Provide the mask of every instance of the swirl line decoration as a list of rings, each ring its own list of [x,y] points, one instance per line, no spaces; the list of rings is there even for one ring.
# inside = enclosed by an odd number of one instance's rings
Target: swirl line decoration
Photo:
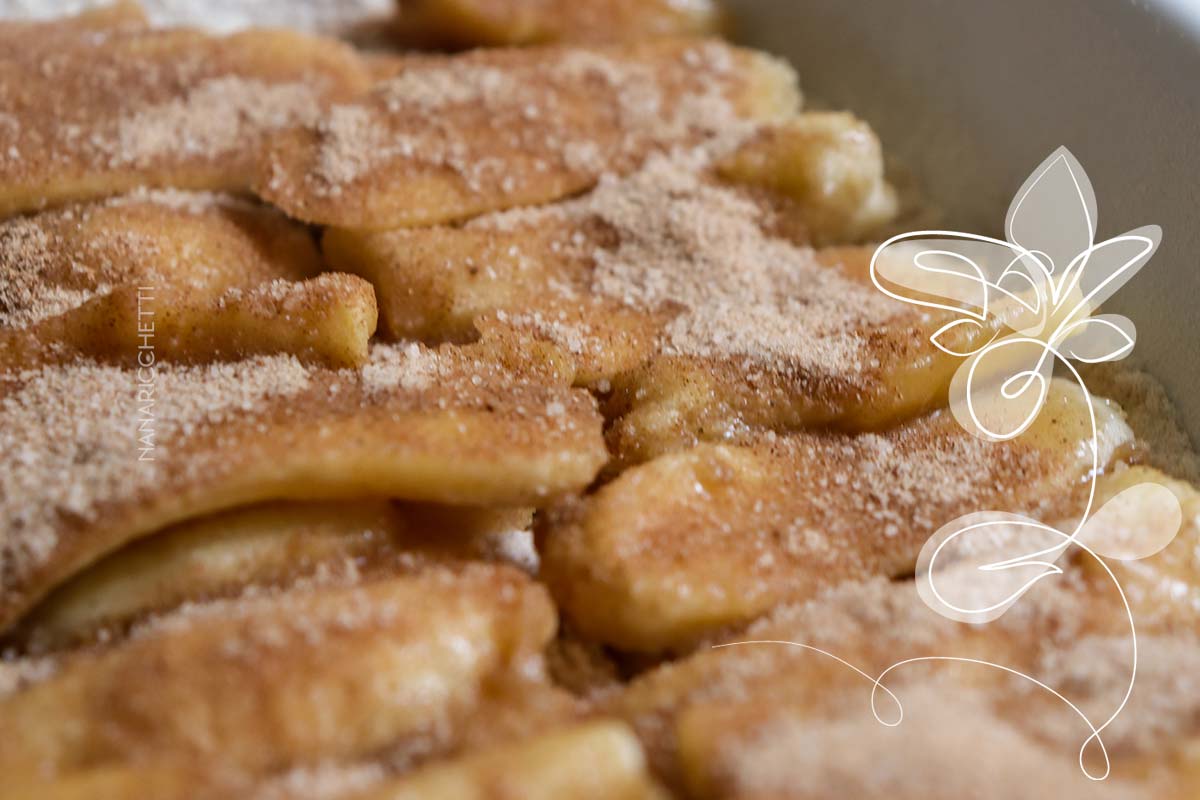
[[[919,556],[915,579],[919,596],[935,612],[953,620],[982,624],[998,619],[1038,582],[1064,572],[1057,562],[1074,547],[1099,564],[1121,597],[1132,642],[1128,685],[1108,718],[1096,722],[1056,689],[1011,667],[983,660],[945,656],[926,656],[898,661],[873,678],[834,654],[797,642],[734,642],[727,645],[782,644],[817,652],[845,664],[872,683],[871,710],[880,723],[895,727],[904,717],[899,698],[883,684],[889,674],[911,663],[938,661],[979,664],[1027,680],[1069,706],[1091,732],[1079,749],[1078,764],[1087,777],[1098,782],[1108,777],[1111,765],[1101,734],[1124,710],[1136,682],[1138,654],[1136,624],[1125,593],[1106,559],[1129,560],[1149,557],[1169,544],[1180,528],[1183,513],[1173,492],[1158,484],[1146,483],[1126,488],[1094,512],[1096,481],[1102,470],[1096,414],[1084,381],[1073,362],[1094,364],[1122,359],[1132,351],[1136,336],[1133,323],[1122,315],[1093,313],[1147,263],[1161,241],[1161,228],[1151,225],[1096,243],[1096,199],[1088,176],[1065,146],[1052,153],[1026,180],[1007,211],[1004,240],[955,231],[925,230],[896,235],[877,247],[871,263],[871,278],[878,290],[902,302],[955,315],[930,338],[941,351],[963,359],[950,384],[949,408],[958,422],[971,434],[997,443],[1017,437],[1031,425],[1044,405],[1054,367],[1069,375],[1083,394],[1091,423],[1089,487],[1085,506],[1077,521],[1064,530],[1024,515],[995,511],[972,512],[947,523],[927,540]],[[1116,514],[1128,520],[1133,509],[1155,509],[1133,536],[1110,523]],[[1084,757],[1090,747],[1096,747],[1103,769],[1090,771]],[[885,720],[877,705],[882,691],[897,710]]]

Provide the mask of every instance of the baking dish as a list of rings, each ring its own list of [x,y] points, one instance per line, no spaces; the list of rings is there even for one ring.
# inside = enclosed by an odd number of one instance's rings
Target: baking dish
[[[873,125],[891,156],[915,175],[929,202],[944,211],[944,228],[993,235],[1000,233],[1009,201],[1030,171],[1059,146],[1068,146],[1089,173],[1099,199],[1099,239],[1151,223],[1163,227],[1163,243],[1151,263],[1106,306],[1136,322],[1139,338],[1133,358],[1163,382],[1182,415],[1194,442],[1200,439],[1200,282],[1196,253],[1200,252],[1200,3],[1195,0],[1013,0],[1009,2],[961,2],[938,0],[729,0],[738,39],[788,58],[797,66],[806,95],[830,106],[851,109]]]

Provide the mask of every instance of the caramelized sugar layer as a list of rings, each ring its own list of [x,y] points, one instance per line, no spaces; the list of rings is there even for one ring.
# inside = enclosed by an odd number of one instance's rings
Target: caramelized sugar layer
[[[256,189],[261,196],[301,220],[350,228],[375,230],[453,221],[496,209],[546,202],[589,188],[603,173],[631,171],[653,150],[700,141],[752,121],[790,116],[799,105],[792,71],[765,56],[715,42],[664,42],[620,48],[547,48],[483,51],[457,56],[413,56],[359,101],[334,106],[319,120],[274,136]]]
[[[534,505],[588,484],[607,459],[594,399],[569,387],[570,374],[560,371],[561,356],[533,346],[486,342],[468,347],[429,350],[417,345],[378,345],[362,370],[330,370],[305,367],[293,358],[277,356],[214,366],[160,368],[153,384],[139,384],[132,370],[85,363],[37,370],[4,379],[0,400],[2,506],[0,626],[7,626],[50,589],[82,567],[134,538],[197,515],[270,499],[326,499],[380,496],[457,505]]]
[[[194,363],[282,352],[335,367],[364,364],[377,316],[373,290],[366,282],[349,275],[322,273],[322,262],[308,231],[274,211],[223,195],[160,191],[136,193],[96,204],[74,206],[0,222],[0,369],[18,369],[69,361],[81,355],[104,361],[138,365],[145,344],[153,345],[153,359]]]
[[[281,31],[252,31],[219,38],[189,29],[149,29],[118,11],[73,22],[0,23],[0,204],[0,213],[5,215],[68,201],[115,195],[140,186],[237,190],[247,190],[259,143],[273,131],[314,118],[328,101],[347,100],[365,89],[370,78],[355,51],[338,42]]]

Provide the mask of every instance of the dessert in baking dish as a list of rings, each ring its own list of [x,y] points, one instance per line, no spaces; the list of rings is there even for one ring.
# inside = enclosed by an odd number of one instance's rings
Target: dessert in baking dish
[[[958,359],[929,341],[952,316],[915,311],[871,286],[872,243],[899,212],[878,139],[851,113],[803,111],[795,74],[778,60],[710,37],[720,17],[708,3],[426,1],[401,10],[408,41],[510,46],[459,53],[361,53],[342,41],[269,30],[220,37],[196,30],[151,28],[132,4],[53,21],[0,24],[0,798],[963,798],[1191,798],[1200,787],[1199,500],[1196,465],[1158,389],[1136,373],[1098,372],[1093,397],[1056,378],[1037,422],[1013,441],[989,442],[962,429],[945,405]],[[1092,559],[1068,559],[992,626],[948,621],[920,601],[913,580],[923,543],[953,516],[995,509],[1054,524],[1082,515],[1094,480],[1101,501],[1147,479],[1165,485],[1183,509],[1180,535],[1156,556],[1114,566],[1124,597]],[[1137,688],[1098,746],[1078,747],[1129,684],[1126,601],[1138,622]],[[1003,320],[941,339],[967,351],[1000,333]],[[1071,706],[1008,673],[966,659],[1003,663],[1054,688]],[[874,675],[909,658],[874,694]]]

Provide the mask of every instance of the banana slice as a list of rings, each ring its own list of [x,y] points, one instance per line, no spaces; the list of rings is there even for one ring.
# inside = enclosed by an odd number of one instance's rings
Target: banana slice
[[[997,798],[1052,792],[1065,798],[1171,796],[1172,783],[1145,764],[1184,756],[1200,742],[1195,701],[1182,701],[1168,709],[1155,699],[1167,695],[1183,698],[1173,686],[1200,661],[1200,641],[1195,634],[1145,635],[1139,640],[1138,688],[1121,714],[1102,734],[1114,767],[1108,782],[1092,782],[1079,771],[1078,750],[1091,731],[1073,708],[1031,682],[977,661],[1000,665],[1039,680],[1065,696],[1099,726],[1120,703],[1131,676],[1129,627],[1116,592],[1097,593],[1069,563],[1066,574],[1040,581],[1005,615],[985,626],[953,622],[925,607],[911,581],[844,583],[802,604],[782,607],[749,628],[721,639],[723,645],[650,670],[598,700],[598,711],[629,720],[646,746],[655,773],[688,797],[791,797],[872,796],[882,790],[902,798],[979,796]],[[1093,747],[1084,761],[1097,773],[1103,768]],[[1193,786],[1184,775],[1176,785],[1184,797]],[[884,677],[872,703],[873,679]],[[1095,795],[1099,785],[1114,794]]]
[[[6,54],[0,72],[0,95],[6,99],[0,121],[0,217],[69,201],[116,195],[140,186],[244,190],[254,169],[258,146],[271,132],[315,117],[326,103],[355,96],[369,86],[370,76],[355,51],[338,42],[281,31],[252,31],[219,38],[191,29],[149,29],[139,22],[139,15],[124,5],[106,14],[85,15],[77,22],[0,23],[0,49]]]
[[[911,573],[925,540],[940,527],[963,514],[985,510],[1020,512],[1051,519],[1078,512],[1085,500],[1084,478],[1092,469],[1087,401],[1069,383],[1055,382],[1040,418],[1020,438],[999,444],[971,436],[944,410],[881,434],[796,433],[786,437],[765,436],[746,446],[705,445],[630,469],[592,495],[565,503],[542,525],[543,574],[566,615],[582,632],[619,648],[650,652],[684,648],[716,630],[748,621],[781,602],[809,597],[831,583]],[[1116,409],[1096,401],[1101,432],[1100,464],[1116,458],[1133,438]]]
[[[844,711],[831,713],[780,705],[764,697],[732,707],[700,704],[684,713],[679,720],[680,757],[690,798],[758,799],[817,800],[836,796],[865,797],[884,795],[901,800],[947,800],[964,797],[997,800],[1030,794],[1082,800],[1127,800],[1148,795],[1123,774],[1098,785],[1079,771],[1074,748],[1053,749],[1003,718],[971,691],[931,683],[907,688],[901,693],[906,713],[899,727],[886,727],[871,715],[868,685],[835,692],[829,700],[844,703]]]
[[[364,575],[406,572],[432,565],[503,557],[503,538],[529,526],[533,514],[527,509],[480,509],[398,504],[377,500],[350,502],[271,503],[188,521],[148,536],[108,556],[53,592],[22,624],[11,640],[20,643],[24,652],[35,653],[57,650],[90,639],[107,640],[134,621],[191,602],[238,594],[250,587],[283,587],[302,579],[351,583]]]
[[[402,742],[424,741],[428,750],[443,744],[465,720],[490,676],[520,668],[536,656],[554,633],[555,614],[546,594],[522,573],[506,566],[470,565],[459,570],[436,569],[348,588],[318,588],[265,598],[213,603],[155,622],[109,650],[84,650],[63,659],[53,675],[0,701],[7,736],[0,743],[0,762],[7,777],[60,773],[124,762],[175,759],[221,765],[259,774],[314,760],[359,758]]]
[[[615,220],[610,210],[617,204],[652,206],[653,178],[631,179],[583,198],[539,210],[482,216],[463,227],[435,227],[376,232],[332,228],[324,235],[325,254],[336,268],[366,276],[380,290],[384,327],[392,336],[453,339],[471,335],[478,316],[499,310],[514,314],[531,309],[551,324],[580,300],[603,294],[592,282],[598,255],[616,249],[623,240],[644,232],[631,229],[636,221]],[[845,242],[890,216],[879,141],[865,124],[848,114],[808,113],[782,123],[759,125],[745,143],[720,160],[695,154],[674,164],[685,172],[716,173],[729,183],[769,192],[757,210],[763,229],[773,220],[796,239]],[[747,200],[695,180],[691,186],[671,186],[676,199],[708,206]],[[583,314],[594,325],[613,312],[605,306]],[[562,297],[569,287],[582,297]],[[659,221],[665,235],[669,221]],[[608,376],[622,366],[619,359]]]
[[[350,275],[322,274],[320,257],[307,231],[271,210],[223,195],[161,191],[145,192],[0,223],[0,268],[7,284],[0,294],[0,370],[68,362],[79,356],[135,365],[152,344],[154,360],[193,363],[280,352],[332,366],[355,366],[364,363],[377,316],[373,290],[365,281]]]
[[[632,171],[653,150],[701,142],[739,129],[749,122],[793,115],[799,102],[794,73],[778,61],[715,41],[668,41],[610,48],[546,48],[480,51],[457,56],[412,56],[361,100],[335,106],[321,119],[273,137],[255,191],[292,216],[312,222],[355,229],[377,230],[454,221],[492,210],[551,201],[589,188],[605,173]]]
[[[333,267],[365,277],[377,288],[383,330],[391,336],[454,341],[507,327],[554,342],[573,357],[581,383],[612,393],[605,412],[615,420],[608,438],[622,463],[635,463],[703,441],[720,441],[749,429],[784,430],[830,424],[857,430],[881,428],[945,403],[947,388],[961,361],[939,350],[929,338],[950,317],[921,313],[880,293],[867,279],[871,248],[813,249],[805,244],[814,233],[803,229],[810,219],[827,238],[839,239],[870,217],[875,194],[887,193],[878,146],[865,127],[845,115],[803,115],[762,138],[752,138],[723,165],[701,150],[653,158],[637,173],[607,181],[582,198],[544,207],[491,214],[458,226],[370,233],[334,228],[324,236],[323,249]],[[964,348],[1000,330],[999,320],[965,335]]]
[[[770,190],[792,201],[814,244],[825,245],[852,242],[872,234],[896,215],[898,208],[895,192],[885,179],[882,147],[877,137],[866,123],[845,112],[810,112],[776,125],[762,126],[756,134],[716,165],[716,172],[728,181]]]
[[[140,383],[136,371],[85,363],[34,371],[0,381],[0,498],[0,573],[4,576],[0,610],[0,628],[7,627],[55,586],[100,557],[141,536],[197,516],[264,501],[386,497],[454,505],[526,507],[550,502],[556,495],[586,486],[607,459],[596,402],[581,390],[571,390],[561,355],[512,341],[428,350],[415,344],[378,346],[362,371],[307,368],[291,357],[272,357],[212,366],[160,368],[151,383]]]

